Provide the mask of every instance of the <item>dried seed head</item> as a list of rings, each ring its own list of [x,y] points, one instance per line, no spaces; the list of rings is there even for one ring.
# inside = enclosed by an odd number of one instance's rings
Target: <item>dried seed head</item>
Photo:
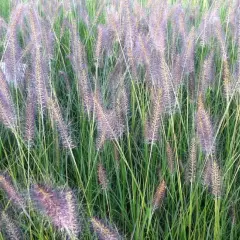
[[[155,192],[152,204],[153,211],[154,211],[159,208],[162,204],[165,197],[166,191],[166,183],[163,179],[158,186],[156,192]]]
[[[100,162],[98,165],[98,179],[99,183],[101,186],[103,190],[107,190],[108,186],[108,181],[105,168],[104,167]]]
[[[167,143],[166,150],[167,154],[167,158],[168,166],[170,173],[173,173],[174,171],[174,153],[171,146],[170,145],[168,141]]]

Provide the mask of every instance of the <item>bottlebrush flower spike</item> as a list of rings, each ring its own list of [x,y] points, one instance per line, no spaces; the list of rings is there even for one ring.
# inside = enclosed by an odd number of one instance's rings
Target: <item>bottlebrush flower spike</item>
[[[172,70],[172,74],[173,86],[176,93],[178,92],[178,89],[183,82],[183,69],[181,64],[182,58],[181,60],[181,55],[179,54],[178,53],[175,57],[173,66]]]
[[[152,204],[153,212],[157,210],[162,204],[165,197],[166,191],[166,183],[163,179],[158,186],[154,195],[153,201]]]
[[[20,230],[9,216],[4,212],[2,212],[0,218],[0,228],[2,224],[6,233],[7,237],[6,239],[13,240],[19,240],[23,239],[21,235],[21,234]]]
[[[151,76],[151,80],[150,83],[152,86],[156,86],[160,87],[161,85],[161,70],[159,66],[160,66],[160,60],[161,62],[160,54],[156,51],[152,51],[150,57],[149,75]]]
[[[4,74],[0,68],[0,86],[1,84],[0,93],[0,118],[4,125],[9,128],[13,130],[16,126],[16,114],[12,98],[9,87]]]
[[[35,99],[35,93],[31,82],[29,80],[29,84],[27,94],[26,112],[26,117],[25,122],[26,120],[25,129],[25,135],[24,137],[26,142],[31,146],[33,142],[34,137],[35,119],[35,115],[36,111],[35,106],[36,108]]]
[[[12,130],[14,130],[16,127],[16,119],[15,112],[12,111],[12,106],[9,104],[1,93],[0,91],[0,121],[8,128]]]
[[[213,55],[214,56],[213,50],[209,55],[204,61],[202,69],[202,73],[200,85],[200,89],[202,93],[205,93],[210,85],[212,84],[214,77],[213,71],[214,67]]]
[[[23,80],[21,76],[21,71],[20,67],[22,64],[21,60],[22,50],[20,46],[20,42],[18,36],[18,26],[21,22],[23,18],[23,14],[26,7],[24,4],[18,4],[14,10],[13,11],[10,17],[10,22],[8,26],[7,37],[7,44],[5,52],[3,58],[3,60],[5,64],[5,69],[6,77],[7,81],[12,82],[17,85],[19,82]]]
[[[150,118],[146,121],[145,128],[145,139],[148,143],[152,143],[158,140],[159,136],[159,130],[160,126],[161,114],[163,110],[162,95],[162,89],[160,88],[154,89],[152,86],[151,91],[151,95],[152,103],[151,110],[151,114]]]
[[[208,187],[211,187],[212,185],[212,163],[211,159],[207,159],[206,166],[205,164],[203,175],[203,184]]]
[[[166,46],[166,38],[167,20],[167,14],[163,14],[166,16],[162,17],[161,21],[158,20],[153,22],[152,20],[150,23],[150,29],[149,27],[151,38],[154,44],[156,50],[162,54],[160,55],[164,55]]]
[[[145,64],[148,70],[150,68],[151,64],[150,65],[151,56],[151,52],[150,41],[147,37],[142,35],[143,34],[138,34],[138,37],[136,42],[136,46],[134,48],[134,54],[138,64]]]
[[[197,135],[200,141],[201,147],[204,152],[208,155],[210,155],[215,152],[214,145],[214,137],[213,128],[210,119],[209,115],[204,108],[202,97],[201,93],[198,99],[198,105],[196,121],[197,125]]]
[[[104,167],[102,163],[99,163],[98,166],[98,179],[99,183],[101,186],[103,190],[107,190],[108,186],[108,181],[105,168]]]
[[[221,52],[222,56],[222,58],[225,62],[227,59],[227,49],[225,41],[226,37],[222,27],[221,22],[219,16],[215,15],[212,19],[212,25],[214,26],[213,28],[215,36],[220,45]]]
[[[98,33],[96,45],[95,54],[96,61],[99,63],[97,64],[101,63],[102,58],[101,59],[102,51],[103,46],[102,48],[103,34],[103,26],[99,25],[101,26],[98,26]],[[103,64],[99,64],[101,65]]]
[[[75,196],[72,190],[70,189],[64,189],[61,193],[62,199],[63,197],[62,204],[66,205],[65,206],[65,211],[66,217],[65,219],[67,228],[67,232],[70,232],[72,236],[73,236],[77,237],[79,234],[81,230],[81,228],[78,216],[77,215],[78,211],[77,210],[77,205]]]
[[[213,160],[212,165],[211,179],[212,183],[212,194],[217,198],[221,196],[221,178],[220,169],[218,164],[216,160]]]
[[[98,35],[96,44],[95,55],[96,60],[98,61],[101,67],[102,67],[103,61],[103,53],[106,53],[106,57],[107,56],[112,52],[114,37],[114,33],[110,28],[103,25],[99,25],[98,28]]]
[[[5,191],[5,192],[11,201],[13,201],[14,204],[21,209],[23,209],[25,208],[25,204],[23,198],[22,198],[14,187],[12,182],[10,176],[5,173],[0,173],[0,188]]]
[[[129,98],[128,87],[124,80],[125,75],[122,72],[123,70],[121,66],[120,67],[121,62],[121,60],[116,66],[114,70],[110,76],[110,84],[109,82],[110,88],[110,100],[112,107],[112,111],[113,109],[116,113],[116,114],[120,125],[121,123],[124,128],[126,122],[126,118],[128,114],[129,106]]]
[[[99,135],[97,143],[97,148],[100,149],[105,141],[106,140],[116,140],[120,137],[121,137],[124,131],[124,126],[118,118],[116,111],[113,109],[107,109],[103,108],[100,98],[100,93],[98,92],[93,96],[94,108],[96,114],[96,118],[98,130]]]
[[[195,30],[193,26],[184,44],[184,49],[182,59],[183,59],[183,63],[182,67],[184,68],[185,72],[190,73],[194,72],[194,61],[195,43]]]
[[[41,31],[40,18],[34,8],[30,8],[29,11],[29,20],[31,31],[31,40],[33,43],[33,45],[31,53],[31,59],[33,62],[34,84],[36,92],[36,95],[37,103],[41,113],[45,110],[47,103],[47,98],[49,86],[48,85],[48,64],[43,54],[42,43]]]
[[[47,99],[47,105],[49,112],[50,115],[54,123],[56,123],[61,139],[64,147],[70,149],[75,147],[69,134],[67,126],[63,120],[60,108],[57,102],[49,97]]]
[[[174,153],[171,146],[170,145],[168,141],[167,144],[166,149],[167,155],[167,159],[169,171],[172,173],[174,172]]]
[[[77,214],[76,207],[73,194],[70,190],[65,191],[59,191],[47,186],[34,184],[30,191],[32,200],[34,201],[35,207],[47,217],[48,217],[54,226],[61,231],[65,231],[69,235],[76,238],[80,230],[80,226],[78,224],[76,214]]]
[[[174,91],[173,80],[167,63],[164,56],[162,55],[160,58],[160,66],[161,85],[163,93],[163,98],[162,98],[164,110],[167,113],[172,113],[176,104],[176,97]]]
[[[231,80],[229,66],[227,59],[223,60],[223,79],[224,93],[227,99],[228,101],[230,96],[231,90]]]
[[[174,27],[176,32],[181,36],[182,40],[185,40],[186,32],[186,30],[185,15],[183,7],[180,4],[176,6],[174,10],[172,18],[173,20],[173,27]]]
[[[134,80],[137,76],[137,70],[134,62],[134,58],[133,51],[135,42],[136,34],[136,27],[135,18],[132,16],[131,11],[131,4],[129,0],[124,0],[124,6],[125,12],[124,19],[125,33],[125,37],[124,42],[126,49],[126,54],[128,58],[128,63],[132,72]]]
[[[189,150],[188,163],[188,181],[192,183],[195,181],[196,175],[197,155],[197,151],[196,140],[194,136],[191,140],[190,151]]]
[[[86,58],[86,53],[83,45],[78,35],[77,25],[74,21],[69,27],[70,27],[71,33],[71,47],[72,51],[71,58],[71,62],[77,78],[78,80],[78,90],[82,99],[85,109],[86,110],[88,114],[93,111],[93,106],[92,91],[91,86],[88,75],[88,70]]]
[[[93,229],[97,235],[99,240],[121,240],[122,238],[117,231],[107,226],[100,220],[95,217],[94,217],[90,220]]]

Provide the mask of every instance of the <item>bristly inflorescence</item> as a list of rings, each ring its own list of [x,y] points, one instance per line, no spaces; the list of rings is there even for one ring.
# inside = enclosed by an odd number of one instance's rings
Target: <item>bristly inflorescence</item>
[[[214,55],[213,50],[205,60],[204,60],[202,68],[202,74],[200,84],[200,90],[202,93],[206,93],[207,89],[212,85],[214,78]]]
[[[175,169],[175,159],[174,152],[169,142],[167,142],[166,146],[167,160],[168,166],[170,173],[173,173]]]
[[[77,167],[78,185],[82,188],[89,214],[93,211],[91,205],[102,198],[106,200],[109,215],[116,211],[113,206],[135,210],[131,200],[139,195],[143,212],[132,214],[129,222],[133,220],[132,238],[148,238],[153,231],[162,233],[164,226],[159,230],[154,218],[144,217],[145,199],[150,197],[152,214],[162,206],[168,185],[171,198],[185,193],[185,187],[175,188],[176,182],[181,186],[183,166],[179,158],[187,160],[186,177],[191,189],[190,208],[201,191],[197,191],[198,171],[204,161],[201,178],[204,184],[215,198],[215,211],[214,234],[218,233],[217,199],[223,195],[223,180],[228,179],[235,165],[235,160],[226,167],[224,162],[218,157],[238,153],[238,148],[234,144],[238,137],[238,96],[235,92],[240,92],[240,0],[231,2],[205,1],[198,10],[190,2],[149,0],[142,4],[135,0],[98,1],[91,6],[84,1],[39,0],[24,4],[19,0],[14,0],[8,21],[0,17],[0,121],[3,126],[0,152],[3,159],[2,167],[7,166],[13,174],[20,175],[19,166],[23,172],[27,183],[33,174],[46,167],[46,171],[58,169],[62,179],[70,175],[69,184],[75,184],[75,175],[70,173]],[[41,213],[59,230],[70,238],[77,239],[82,230],[76,199],[71,189],[49,187],[45,185],[33,184],[30,197],[36,209]],[[7,197],[9,206],[21,208],[24,215],[33,223],[32,212],[22,197],[7,174],[0,173],[0,188]],[[91,218],[90,222],[99,239],[121,239],[119,232],[98,218]],[[104,157],[92,168],[98,176],[91,178],[91,161],[81,161],[86,152],[91,160],[101,150],[103,155],[109,153],[118,161],[116,165],[118,171],[111,170],[111,174],[118,174],[110,177],[109,171],[111,164],[103,161]],[[22,238],[16,233],[17,229],[5,212],[1,216],[0,226],[5,224],[10,233],[8,238],[17,239]],[[155,193],[148,192],[155,180],[152,173],[156,166],[163,166],[170,171],[164,171]],[[121,198],[117,204],[111,204],[119,196],[109,188],[117,182],[120,188],[122,176],[133,180],[120,191]],[[74,150],[74,137],[66,120],[72,121],[81,138],[81,146]],[[56,156],[74,161],[54,165],[48,165],[48,156]],[[91,184],[92,179],[97,180],[104,196],[87,193],[96,186]],[[37,235],[37,228],[33,230],[29,223],[25,230]],[[59,149],[58,141],[53,138],[58,134],[64,149]],[[127,204],[121,204],[127,190],[129,194]],[[221,119],[219,126],[215,127],[212,117]],[[60,82],[58,72],[65,78],[65,85]],[[189,226],[189,236],[195,236],[194,229]],[[57,128],[54,134],[49,133],[49,126]],[[22,161],[11,161],[10,156],[16,156]],[[208,198],[201,199],[200,207],[204,206]],[[33,144],[37,135],[36,149],[29,149]],[[193,123],[196,127],[193,134],[189,128]],[[14,139],[8,136],[9,128],[14,134]],[[142,222],[147,223],[147,228],[140,229]],[[96,137],[96,151],[91,148]],[[216,149],[218,140],[224,148]],[[221,172],[220,166],[227,169],[226,174]],[[145,139],[151,148],[142,143]],[[168,177],[176,173],[177,178]],[[46,161],[38,162],[46,156]],[[221,155],[223,149],[228,152]],[[62,166],[66,167],[66,171],[62,171]],[[229,188],[228,195],[233,191]],[[21,145],[25,142],[28,147]],[[8,17],[4,11],[4,17]]]
[[[0,173],[0,188],[6,193],[8,197],[18,208],[23,209],[25,208],[25,202],[23,198],[18,192],[13,185],[12,181],[10,177],[7,173]]]
[[[13,240],[19,240],[23,239],[23,237],[19,228],[9,216],[6,212],[1,212],[0,215],[0,231],[2,227],[3,229],[6,234],[6,239]]]
[[[103,190],[107,190],[108,186],[108,181],[105,168],[104,167],[102,163],[99,163],[98,166],[98,179],[99,183]]]
[[[86,58],[86,54],[84,46],[80,39],[79,34],[78,36],[77,24],[74,22],[70,24],[71,36],[71,47],[72,51],[71,58],[72,65],[76,75],[78,83],[78,86],[79,94],[83,102],[84,107],[88,114],[92,112],[93,108],[92,90],[88,74],[88,68]]]
[[[108,226],[101,220],[95,217],[92,217],[90,220],[91,224],[93,229],[97,235],[99,240],[121,240],[122,238],[116,229],[113,228]]]
[[[202,150],[208,155],[209,155],[215,152],[215,146],[214,142],[215,142],[213,129],[209,114],[207,112],[204,107],[202,96],[201,93],[198,99],[198,106],[196,118],[197,130],[197,135],[201,145]]]
[[[100,93],[98,92],[93,96],[95,115],[96,113],[96,120],[99,134],[97,142],[97,148],[100,149],[103,145],[106,140],[116,140],[120,137],[122,136],[124,129],[124,123],[123,125],[120,118],[119,120],[117,113],[115,109],[107,109],[104,107],[100,97]]]
[[[35,103],[36,97],[32,82],[31,81],[31,73],[29,69],[28,71],[28,78],[29,76],[27,95],[27,99],[25,113],[26,117],[25,122],[26,120],[25,127],[25,133],[24,137],[25,141],[29,144],[30,147],[33,144],[35,132],[35,125],[36,109],[36,105]]]
[[[193,183],[196,179],[197,163],[197,148],[196,141],[195,137],[192,137],[191,141],[190,146],[188,157],[188,171],[187,180],[191,183]]]
[[[43,54],[41,35],[41,30],[40,19],[37,12],[35,8],[30,8],[29,11],[29,20],[31,32],[31,40],[33,44],[32,50],[31,53],[32,61],[34,62],[33,66],[34,80],[34,85],[36,93],[36,97],[38,106],[41,113],[45,110],[47,104],[48,86],[48,75],[47,64]]]
[[[51,118],[56,124],[62,141],[62,145],[67,149],[75,148],[73,147],[76,145],[74,145],[72,140],[67,126],[63,120],[60,108],[57,102],[51,98],[49,96],[47,99],[47,105],[49,112],[49,114]]]
[[[77,212],[76,207],[75,198],[71,190],[60,190],[45,186],[45,185],[34,184],[31,189],[31,197],[34,202],[36,208],[46,216],[52,222],[55,227],[61,231],[66,232],[69,236],[77,237],[80,231],[80,226],[78,223]]]
[[[162,180],[159,184],[154,195],[153,201],[152,204],[153,211],[156,211],[163,203],[164,197],[165,199],[166,191],[166,186],[167,188],[165,180]]]
[[[159,131],[161,120],[161,114],[163,110],[162,90],[161,88],[156,88],[156,89],[152,87],[151,90],[151,96],[152,106],[151,111],[152,111],[150,116],[147,120],[145,126],[145,140],[150,143],[152,143],[156,142],[159,138]]]
[[[217,198],[221,196],[221,177],[220,168],[216,160],[214,158],[212,161],[212,170],[211,174],[212,188],[212,194]]]
[[[10,89],[7,82],[4,74],[0,68],[0,82],[1,86],[0,91],[0,119],[3,124],[7,127],[11,129],[15,129],[17,124],[17,118],[15,108],[10,91]]]
[[[219,165],[215,158],[215,156],[210,156],[212,157],[207,158],[206,163],[204,168],[203,177],[203,184],[208,187],[211,191],[214,197],[217,198],[221,197],[222,191],[222,179]]]
[[[18,4],[14,10],[13,10],[11,15],[10,18],[10,22],[8,26],[7,34],[6,39],[6,49],[3,57],[3,61],[5,65],[5,69],[6,79],[9,82],[13,82],[16,86],[23,82],[23,74],[21,73],[25,69],[21,69],[23,65],[22,58],[21,60],[22,54],[22,48],[21,48],[18,34],[19,32],[19,26],[23,21],[23,19],[27,6],[23,4]]]

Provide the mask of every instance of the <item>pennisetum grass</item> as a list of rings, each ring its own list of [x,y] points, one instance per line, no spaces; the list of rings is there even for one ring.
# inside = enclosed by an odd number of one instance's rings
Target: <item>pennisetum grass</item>
[[[166,1],[150,0],[98,1],[94,0],[69,1],[47,0],[33,1],[1,0],[0,5],[0,176],[1,228],[0,239],[78,239],[80,235],[84,239],[122,239],[116,228],[92,215],[95,214],[117,224],[127,239],[238,239],[240,234],[238,226],[239,178],[240,107],[239,103],[240,41],[239,1],[216,1],[198,0]],[[11,220],[8,208],[17,208],[19,215]],[[50,175],[57,186],[43,184]],[[17,234],[20,227],[24,236]],[[159,167],[162,175],[159,181]],[[18,189],[25,189],[23,195]]]

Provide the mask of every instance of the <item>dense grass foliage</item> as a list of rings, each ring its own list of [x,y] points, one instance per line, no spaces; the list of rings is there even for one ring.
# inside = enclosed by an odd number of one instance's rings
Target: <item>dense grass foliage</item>
[[[124,0],[98,1],[90,0],[72,1],[44,0],[34,1],[0,0],[0,194],[0,239],[144,239],[239,239],[240,233],[239,217],[240,191],[240,163],[240,5],[238,0],[221,1],[199,0],[194,1]]]

